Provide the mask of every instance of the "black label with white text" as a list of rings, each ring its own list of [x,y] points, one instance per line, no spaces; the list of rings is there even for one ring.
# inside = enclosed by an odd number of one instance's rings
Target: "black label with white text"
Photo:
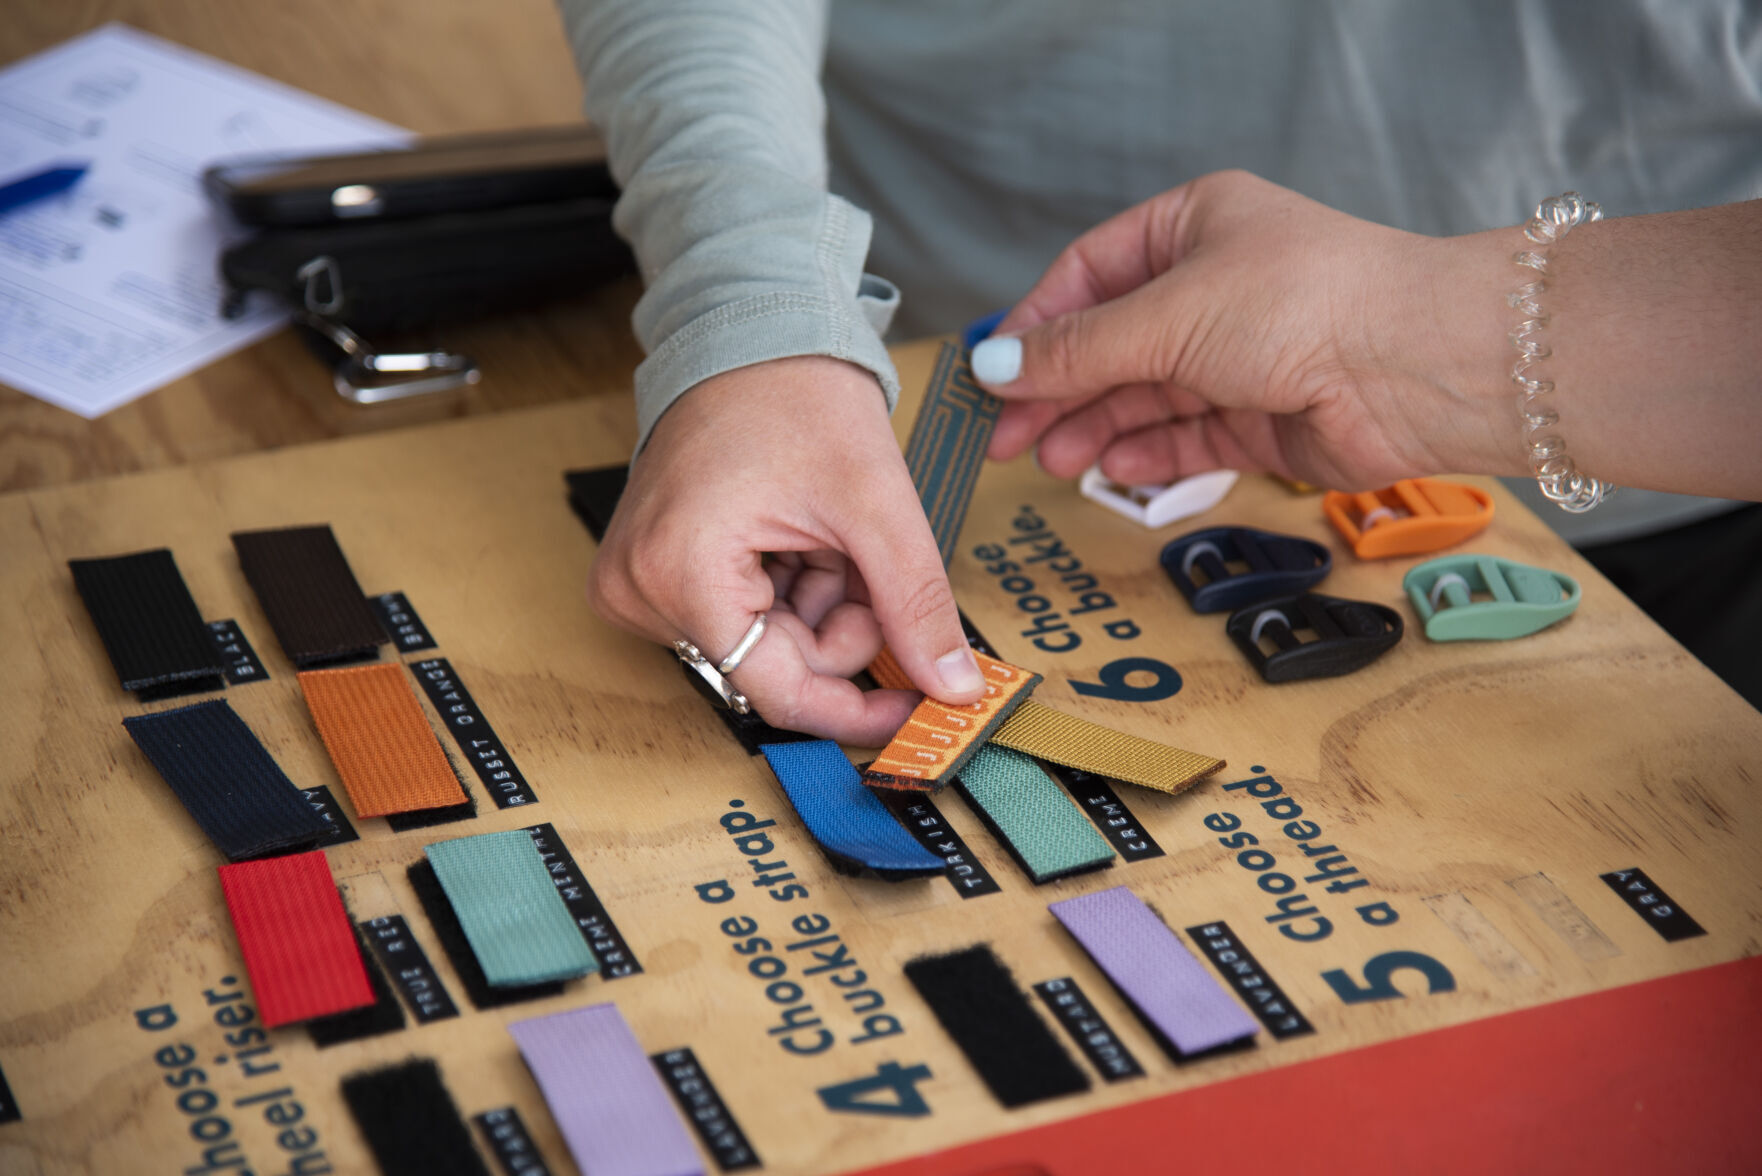
[[[1132,862],[1164,856],[1164,851],[1104,778],[1066,766],[1044,763],[1044,767],[1057,779],[1125,861]]]
[[[735,1171],[763,1166],[759,1158],[689,1046],[651,1055],[651,1060],[663,1082],[673,1095],[684,1117],[692,1124],[704,1146],[722,1171]]]
[[[234,619],[206,622],[210,636],[221,659],[223,672],[228,685],[235,686],[252,682],[268,680],[269,676],[261,661]]]
[[[1282,1039],[1314,1033],[1313,1027],[1225,922],[1217,921],[1187,928],[1187,933],[1198,945],[1202,952],[1274,1038]]]
[[[550,1171],[515,1108],[511,1106],[474,1115],[472,1120],[477,1126],[504,1176],[551,1176]]]
[[[636,956],[590,885],[564,842],[549,822],[526,828],[564,902],[599,964],[602,977],[612,979],[640,974],[643,970]]]
[[[945,862],[945,876],[964,900],[998,892],[1002,889],[986,868],[972,853],[958,833],[951,827],[926,794],[875,788],[873,792],[921,846]]]
[[[408,664],[410,668],[497,807],[503,809],[537,802],[536,796],[469,693],[463,686],[447,659],[435,658]]]
[[[358,840],[358,834],[343,813],[328,786],[319,786],[300,789],[301,794],[330,829],[318,843],[319,847],[327,847]]]
[[[1034,990],[1092,1065],[1108,1083],[1145,1075],[1141,1065],[1082,991],[1074,979],[1065,977],[1034,984]]]
[[[401,592],[390,592],[367,598],[381,626],[401,654],[438,648],[437,643],[411,605],[406,595]]]
[[[359,924],[360,931],[417,1022],[421,1024],[457,1016],[459,1011],[403,917],[396,914],[374,918]]]
[[[1706,931],[1638,867],[1601,874],[1600,878],[1669,943],[1705,935]]]

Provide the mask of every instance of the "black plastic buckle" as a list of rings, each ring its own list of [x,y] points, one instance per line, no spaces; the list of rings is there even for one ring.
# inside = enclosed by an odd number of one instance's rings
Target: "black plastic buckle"
[[[1160,562],[1171,580],[1198,613],[1209,613],[1235,609],[1269,597],[1300,592],[1320,582],[1331,570],[1331,554],[1325,546],[1310,540],[1243,527],[1220,527],[1197,530],[1172,541],[1161,550]],[[1204,585],[1195,585],[1191,574],[1195,568],[1207,577]],[[1232,572],[1227,565],[1232,562],[1246,565],[1245,571]]]
[[[1371,663],[1400,640],[1404,628],[1401,615],[1389,606],[1310,593],[1302,593],[1260,602],[1235,612],[1226,623],[1226,631],[1266,681],[1273,683],[1345,675]],[[1261,637],[1269,639],[1279,648],[1269,656],[1261,650]],[[1298,635],[1306,630],[1314,633],[1308,641]]]

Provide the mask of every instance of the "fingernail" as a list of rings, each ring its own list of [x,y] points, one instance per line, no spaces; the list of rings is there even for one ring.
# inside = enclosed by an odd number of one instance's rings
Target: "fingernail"
[[[937,672],[946,690],[953,694],[971,693],[982,688],[983,680],[970,649],[964,645],[940,657],[936,663]]]
[[[982,341],[972,350],[971,365],[975,379],[984,386],[1010,384],[1020,376],[1022,361],[1022,344],[1020,338],[1011,336],[996,336]]]

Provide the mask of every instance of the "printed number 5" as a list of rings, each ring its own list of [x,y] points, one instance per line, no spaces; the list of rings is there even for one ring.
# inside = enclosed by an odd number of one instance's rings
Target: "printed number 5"
[[[1365,985],[1360,987],[1344,969],[1326,971],[1321,975],[1343,1002],[1349,1005],[1406,996],[1393,983],[1392,976],[1397,970],[1410,969],[1420,972],[1427,980],[1429,994],[1453,991],[1455,987],[1454,977],[1447,967],[1432,957],[1414,951],[1393,951],[1374,956],[1364,966]]]

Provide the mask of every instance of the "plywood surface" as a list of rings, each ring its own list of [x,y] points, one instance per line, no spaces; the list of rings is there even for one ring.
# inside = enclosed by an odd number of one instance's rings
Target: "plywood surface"
[[[154,1052],[176,1042],[195,1048],[255,1172],[287,1170],[274,1127],[240,1097],[291,1087],[336,1171],[372,1170],[337,1092],[342,1074],[414,1055],[435,1058],[465,1114],[515,1105],[554,1172],[571,1162],[504,1025],[527,1015],[614,1000],[648,1052],[691,1046],[771,1172],[842,1172],[1365,1045],[1759,953],[1762,941],[1762,720],[1495,486],[1499,516],[1473,549],[1567,571],[1585,583],[1584,606],[1570,621],[1518,643],[1431,645],[1417,632],[1356,676],[1275,687],[1262,683],[1223,634],[1223,617],[1192,615],[1155,563],[1166,539],[1106,513],[1024,461],[986,469],[951,575],[964,609],[1005,658],[1044,674],[1043,703],[1230,761],[1216,778],[1177,798],[1120,785],[1121,798],[1166,854],[1036,888],[952,792],[936,804],[1002,889],[967,901],[943,877],[894,884],[835,875],[794,818],[762,760],[747,757],[662,651],[601,624],[581,602],[593,545],[564,502],[562,470],[621,460],[632,437],[627,406],[585,401],[0,498],[0,749],[0,1065],[25,1117],[0,1128],[0,1173],[177,1172],[201,1159]],[[340,788],[285,661],[239,571],[229,531],[328,521],[368,592],[405,591],[539,796],[537,805],[397,834],[382,820],[354,820],[361,838],[327,851],[357,917],[405,915],[464,1011],[459,1018],[318,1051],[300,1028],[272,1032],[274,1073],[245,1074],[204,996],[243,976],[213,868],[222,861],[125,735],[120,719],[153,708],[120,691],[63,561],[169,545],[206,618],[237,618],[272,677],[225,693],[297,785]],[[429,840],[552,822],[642,963],[641,975],[571,982],[562,996],[493,1011],[471,1010],[403,876]],[[1167,1059],[1045,908],[1051,900],[1126,883],[1178,928],[1227,920],[1317,1031],[1180,1067]],[[995,1103],[900,973],[914,955],[990,942],[1021,984],[1074,976],[1148,1074],[1008,1113]],[[1318,501],[1251,477],[1203,522],[1254,524],[1328,542],[1337,562],[1325,592],[1407,608],[1398,585],[1411,560],[1358,563],[1322,522]],[[837,1042],[820,1054],[792,1056],[769,1031],[781,1015],[719,924],[733,917],[754,920]],[[823,976],[805,976],[790,922],[811,914],[827,919],[900,1030],[862,1042],[863,1021]],[[1202,822],[1215,813],[1253,833],[1333,929],[1309,943],[1283,937],[1257,873]],[[904,1118],[831,1111],[815,1092],[892,1063],[927,1066],[926,1115]],[[1395,951],[1424,953],[1450,972],[1454,989],[1432,994],[1417,971],[1395,974],[1402,997],[1348,1005],[1323,976]],[[1280,819],[1234,782],[1269,776],[1365,886],[1329,895]],[[718,821],[734,800],[762,818],[806,896],[773,902]],[[1709,932],[1668,944],[1597,876],[1640,866]],[[1116,701],[1076,691],[1121,657],[1153,658],[1180,673],[1181,690],[1157,702]],[[973,550],[996,543],[1019,555],[1035,592],[1006,592]],[[1070,651],[1038,650],[1023,633],[1053,611],[1081,638]],[[1076,561],[1113,603],[1083,613],[1065,581]],[[932,353],[921,346],[901,352],[907,388],[922,386]],[[170,1004],[179,1023],[157,1032],[138,1027],[136,1011]],[[1032,518],[1063,547],[1010,542]],[[709,905],[695,888],[727,879],[739,897]],[[1377,903],[1398,919],[1374,926],[1356,912]],[[1049,611],[1023,612],[1023,595],[1044,595]]]

